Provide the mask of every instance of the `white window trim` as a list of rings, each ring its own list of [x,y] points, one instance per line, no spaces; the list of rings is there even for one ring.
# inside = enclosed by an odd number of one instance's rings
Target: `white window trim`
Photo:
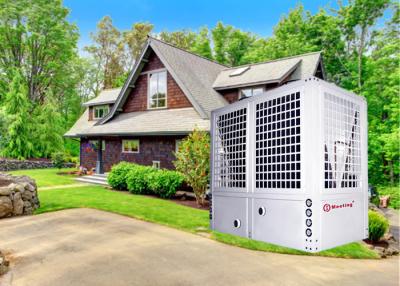
[[[122,142],[122,153],[125,153],[136,154],[140,153],[140,140],[138,139],[123,139]],[[138,141],[138,150],[136,151],[125,151],[124,148],[124,142],[127,141],[133,141],[136,140]]]
[[[156,69],[158,70],[154,70],[147,72],[147,109],[150,110],[167,109],[168,107],[168,100],[167,102],[168,94],[168,74],[167,69]],[[150,107],[150,75],[156,73],[162,73],[160,72],[165,72],[166,74],[166,83],[165,102],[165,106],[163,107]]]
[[[256,89],[262,89],[263,94],[266,90],[265,91],[265,86],[247,86],[249,87],[244,87],[239,89],[238,96],[238,98],[239,100],[243,98],[250,98],[248,97],[241,97],[241,94],[242,90],[251,89],[252,91],[252,96],[249,97],[253,97],[254,96],[253,94],[253,90]]]
[[[93,109],[93,119],[97,120],[100,119],[104,118],[109,112],[110,110],[109,105],[96,105],[98,106],[94,106]],[[100,108],[104,108],[105,106],[107,110],[106,113],[102,116],[104,117],[96,117],[96,109]]]
[[[183,139],[175,139],[175,153],[177,153],[179,149],[179,145],[181,144]]]
[[[161,166],[160,161],[158,161],[154,160],[156,161],[152,161],[152,167],[157,169],[161,169]],[[155,166],[155,164],[158,164],[158,167]]]

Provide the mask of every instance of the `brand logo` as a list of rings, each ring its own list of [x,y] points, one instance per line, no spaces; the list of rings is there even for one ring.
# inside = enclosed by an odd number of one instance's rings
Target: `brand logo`
[[[323,210],[326,212],[330,212],[332,210],[337,209],[348,208],[352,208],[354,204],[354,199],[353,201],[349,203],[337,204],[328,204],[328,203],[323,205]]]

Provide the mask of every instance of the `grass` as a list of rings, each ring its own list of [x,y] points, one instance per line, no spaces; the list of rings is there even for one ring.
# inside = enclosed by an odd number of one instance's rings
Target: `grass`
[[[349,244],[314,254],[275,245],[239,237],[232,235],[209,231],[209,224],[208,211],[200,210],[180,205],[170,201],[146,196],[132,195],[128,193],[112,191],[107,190],[99,186],[89,186],[66,189],[44,190],[39,192],[39,198],[42,206],[35,213],[41,213],[71,208],[94,208],[164,225],[193,233],[206,232],[210,233],[212,239],[228,244],[236,246],[255,250],[289,254],[304,255],[313,255],[333,257],[352,258],[368,258],[366,259],[378,258],[377,254],[358,242]]]
[[[11,171],[8,173],[15,175],[26,175],[36,180],[37,186],[39,187],[59,186],[63,185],[76,183],[73,175],[59,175],[56,173],[70,171],[75,170],[72,168],[64,168],[62,169],[52,168],[49,169],[39,169],[23,170]]]
[[[390,195],[389,206],[395,209],[400,209],[400,186],[379,186],[377,189],[380,196],[386,195]]]

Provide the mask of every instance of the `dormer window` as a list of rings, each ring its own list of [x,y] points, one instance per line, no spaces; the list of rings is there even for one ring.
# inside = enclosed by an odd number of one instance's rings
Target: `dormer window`
[[[96,119],[100,119],[102,118],[109,113],[109,106],[107,105],[103,105],[99,106],[94,106],[94,108],[93,113],[94,111],[93,118]]]
[[[256,88],[244,88],[240,90],[239,98],[245,98],[260,95],[264,92],[264,89],[262,87],[258,87]]]
[[[163,108],[167,107],[167,73],[166,71],[162,71],[160,72],[153,72],[149,73],[148,80],[148,108],[150,109],[154,109]]]

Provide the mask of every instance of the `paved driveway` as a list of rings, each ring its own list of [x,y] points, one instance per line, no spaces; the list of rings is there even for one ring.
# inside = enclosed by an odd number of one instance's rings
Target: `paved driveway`
[[[54,285],[60,286],[69,285],[211,285],[398,285],[398,258],[377,261],[371,260],[354,260],[283,255],[247,250],[230,246],[188,233],[110,213],[87,209],[74,209],[27,217],[8,219],[0,221],[0,247],[12,252],[15,260],[11,272],[0,280],[0,285],[20,285],[39,286]]]

